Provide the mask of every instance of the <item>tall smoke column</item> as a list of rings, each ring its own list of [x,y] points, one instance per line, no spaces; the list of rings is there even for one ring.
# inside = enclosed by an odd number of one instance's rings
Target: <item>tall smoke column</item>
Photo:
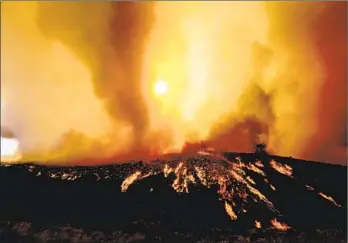
[[[35,160],[74,155],[88,157],[93,154],[100,158],[107,156],[109,147],[113,152],[125,151],[127,146],[140,147],[147,125],[147,111],[140,94],[139,83],[139,75],[142,44],[150,22],[146,20],[151,3],[114,2],[96,3],[67,3],[33,2],[29,3],[7,3],[3,5],[4,13],[2,17],[3,33],[2,49],[3,65],[2,80],[5,80],[2,85],[11,98],[10,102],[14,119],[21,141]],[[101,102],[96,99],[95,93],[102,102],[106,110],[101,106]],[[87,14],[90,21],[86,21]]]
[[[309,2],[286,2],[282,3],[270,2],[268,6],[268,13],[271,25],[270,30],[271,45],[276,53],[287,53],[287,65],[274,81],[283,85],[277,85],[276,98],[273,106],[279,121],[274,128],[278,130],[275,142],[270,141],[272,145],[278,143],[274,147],[279,154],[288,154],[308,159],[346,164],[347,158],[347,86],[346,82],[347,76],[347,31],[346,27],[347,13],[347,2],[321,2],[316,4]]]
[[[328,161],[347,165],[347,70],[347,22],[348,2],[334,2],[325,5],[325,9],[317,20],[313,25],[315,31],[312,35],[316,43],[318,51],[320,52],[325,68],[326,77],[319,94],[320,99],[317,104],[318,131],[307,145],[305,150],[301,157],[309,157],[315,160]]]
[[[267,3],[267,9],[270,22],[269,40],[269,44],[274,54],[269,70],[272,76],[268,77],[262,85],[265,90],[272,93],[272,106],[276,119],[274,125],[271,129],[270,138],[268,142],[272,149],[279,154],[286,155],[299,156],[308,142],[316,132],[321,132],[317,128],[316,105],[319,99],[319,91],[323,84],[325,74],[323,65],[320,54],[311,35],[312,23],[319,17],[321,12],[326,8],[325,4],[317,5],[310,3],[292,2],[294,3],[277,3]]]
[[[39,28],[50,38],[59,40],[71,49],[87,66],[91,70],[94,88],[98,96],[106,105],[109,115],[117,121],[121,121],[130,126],[133,133],[132,137],[136,146],[140,146],[146,131],[148,119],[147,114],[147,109],[140,91],[140,66],[145,38],[151,26],[152,18],[151,12],[152,2],[146,2],[141,3],[133,2],[85,3],[78,2],[74,3],[64,2],[58,4],[53,2],[39,2]],[[87,13],[91,21],[86,21]]]

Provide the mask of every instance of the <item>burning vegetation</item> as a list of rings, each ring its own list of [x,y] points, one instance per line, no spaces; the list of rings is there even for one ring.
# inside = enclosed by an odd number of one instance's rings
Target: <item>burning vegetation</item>
[[[68,223],[77,210],[85,217],[98,217],[97,224],[104,224],[107,218],[114,230],[129,224],[132,229],[141,229],[147,238],[157,234],[156,230],[164,225],[178,234],[191,234],[187,237],[202,237],[203,232],[215,238],[220,237],[230,240],[240,234],[250,238],[244,242],[258,242],[256,238],[265,238],[269,234],[278,234],[284,237],[300,234],[302,228],[309,224],[313,232],[332,225],[340,227],[343,223],[342,215],[346,207],[341,196],[318,182],[323,181],[333,175],[323,169],[324,175],[314,174],[309,176],[304,175],[298,160],[268,155],[259,160],[256,154],[245,154],[219,153],[214,149],[208,148],[199,151],[194,155],[179,158],[169,158],[157,160],[150,163],[141,162],[109,165],[91,167],[87,166],[62,167],[54,166],[41,166],[33,164],[16,165],[2,164],[5,168],[0,167],[5,178],[0,182],[6,189],[17,180],[16,175],[21,176],[21,183],[26,184],[28,180],[35,184],[45,182],[45,187],[38,187],[38,192],[29,200],[30,210],[41,211],[41,205],[46,205],[48,198],[54,198],[51,202],[58,207],[64,199],[64,210],[50,213],[48,220],[66,218]],[[96,212],[79,211],[81,202],[85,208],[97,208]],[[293,173],[286,173],[280,168],[285,168]],[[331,219],[341,222],[327,223]],[[12,196],[10,200],[17,200],[17,196]],[[210,234],[201,228],[209,228]],[[9,199],[14,193],[9,191]],[[32,213],[35,220],[38,214]],[[93,200],[97,197],[104,200]],[[88,228],[91,221],[87,220]],[[20,192],[21,185],[16,190]],[[318,216],[308,217],[313,214]],[[330,167],[338,166],[322,165]]]
[[[292,168],[290,166],[285,164],[285,165],[280,164],[273,160],[271,160],[270,163],[271,167],[276,170],[280,173],[290,177],[292,177]]]
[[[276,218],[272,220],[271,219],[271,223],[275,229],[279,230],[284,231],[291,229],[291,227],[284,223],[279,222]]]
[[[335,206],[340,207],[342,206],[336,202],[331,196],[328,196],[321,192],[319,192],[319,195],[325,199],[333,203]]]
[[[226,216],[233,221],[237,221],[245,216],[251,210],[256,206],[268,216],[261,218],[257,216],[252,220],[256,229],[266,229],[271,227],[277,230],[284,231],[291,229],[293,227],[285,222],[282,213],[277,207],[277,203],[270,201],[274,194],[281,193],[282,187],[276,188],[278,181],[272,180],[273,176],[270,174],[280,175],[288,180],[294,180],[296,184],[302,183],[302,179],[296,177],[296,172],[289,163],[278,162],[273,159],[251,162],[243,161],[239,156],[229,159],[215,150],[209,149],[197,151],[196,155],[189,156],[184,159],[175,159],[157,160],[149,163],[117,165],[121,168],[116,170],[112,167],[92,167],[92,174],[83,169],[89,167],[75,167],[57,168],[53,167],[47,170],[41,170],[43,167],[31,165],[26,168],[37,177],[46,176],[55,180],[64,180],[69,181],[82,180],[88,173],[95,177],[96,183],[102,180],[119,180],[121,192],[126,193],[139,183],[153,177],[164,177],[172,189],[179,194],[190,194],[197,189],[201,190],[206,189],[213,189],[216,193],[221,204],[221,210],[225,209]],[[303,181],[303,187],[304,191],[309,190],[309,194],[315,193],[317,198],[325,199],[328,203],[329,207],[343,207],[333,197],[317,190]],[[156,185],[150,185],[149,192],[156,190]],[[115,174],[116,171],[121,174]]]
[[[167,178],[172,175],[173,182],[172,187],[177,193],[189,193],[190,185],[202,185],[208,188],[215,186],[219,186],[217,191],[220,200],[224,201],[224,207],[227,215],[233,220],[237,220],[239,216],[245,214],[251,203],[264,203],[270,211],[274,212],[275,218],[270,220],[270,224],[277,230],[285,231],[291,229],[291,226],[279,221],[276,217],[282,216],[276,207],[261,191],[257,189],[258,186],[254,179],[252,179],[251,175],[263,177],[265,183],[269,184],[271,190],[276,191],[275,186],[270,183],[265,172],[263,170],[264,164],[260,161],[245,163],[238,156],[233,160],[228,159],[222,155],[214,151],[203,150],[198,152],[197,156],[186,160],[176,161],[163,161],[152,164],[152,169],[143,172],[137,171],[126,177],[121,186],[121,191],[126,192],[129,188],[133,184],[149,176],[162,175]],[[270,160],[269,167],[275,171],[292,179],[297,180],[293,175],[293,170],[290,165],[278,163],[274,160]],[[322,197],[337,207],[342,207],[333,198],[318,191],[318,196]],[[255,228],[261,228],[261,222],[255,220]],[[303,185],[311,190],[315,192],[315,189],[307,185]]]

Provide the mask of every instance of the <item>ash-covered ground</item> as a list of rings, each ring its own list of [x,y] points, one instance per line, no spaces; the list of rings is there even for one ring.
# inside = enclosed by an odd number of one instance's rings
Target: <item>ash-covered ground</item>
[[[8,165],[3,164],[0,168],[0,242],[11,242],[332,242],[346,242],[347,167],[259,154],[248,154],[218,153],[214,151],[202,150],[195,156],[181,160],[160,160],[149,163],[140,162],[93,167],[54,167],[29,164]]]

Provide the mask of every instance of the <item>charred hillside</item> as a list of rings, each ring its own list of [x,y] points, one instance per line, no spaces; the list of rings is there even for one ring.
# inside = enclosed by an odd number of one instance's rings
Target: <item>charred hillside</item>
[[[228,153],[223,155],[212,151],[200,151],[196,156],[183,160],[170,160],[147,163],[142,162],[93,167],[59,167],[41,166],[32,164],[6,165],[0,166],[0,222],[29,222],[39,227],[58,225],[70,225],[74,227],[87,229],[120,230],[130,232],[142,231],[153,234],[167,232],[182,231],[193,229],[204,232],[213,229],[228,230],[237,235],[252,230],[264,229],[287,230],[311,230],[337,228],[346,229],[347,168],[345,167],[266,155],[261,158],[254,154],[236,154]]]

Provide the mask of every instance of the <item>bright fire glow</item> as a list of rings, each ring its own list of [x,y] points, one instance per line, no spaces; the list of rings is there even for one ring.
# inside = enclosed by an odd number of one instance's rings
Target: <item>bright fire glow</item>
[[[160,174],[169,179],[169,175],[173,174],[172,181],[173,179],[172,188],[178,193],[190,193],[193,185],[202,186],[210,189],[214,184],[218,187],[217,192],[219,196],[219,200],[223,200],[226,214],[233,220],[237,220],[240,215],[247,213],[246,206],[250,203],[254,202],[258,203],[262,202],[266,204],[269,210],[281,217],[281,213],[274,205],[261,191],[257,189],[258,186],[252,178],[248,175],[248,171],[256,172],[254,167],[250,166],[252,163],[243,162],[239,157],[231,160],[218,153],[206,151],[199,151],[196,156],[182,160],[169,160],[150,163],[145,172],[139,170],[135,171],[126,177],[122,183],[121,188],[121,192],[126,192],[134,183],[150,176],[159,176]],[[270,222],[273,227],[278,230],[285,231],[291,229],[291,226],[277,220],[277,218],[273,218]],[[328,200],[338,207],[342,207],[330,196],[320,193],[318,195]],[[261,228],[261,222],[255,219],[255,228]],[[273,190],[276,190],[268,179],[264,178],[264,182],[270,185]],[[265,178],[267,174],[260,169],[260,170]],[[283,174],[282,170],[276,170],[278,173]],[[282,163],[274,161],[280,166]],[[294,177],[289,177],[294,180]]]
[[[13,138],[5,138],[1,137],[1,162],[13,162],[17,161],[20,157],[19,150],[19,143],[17,139]]]

